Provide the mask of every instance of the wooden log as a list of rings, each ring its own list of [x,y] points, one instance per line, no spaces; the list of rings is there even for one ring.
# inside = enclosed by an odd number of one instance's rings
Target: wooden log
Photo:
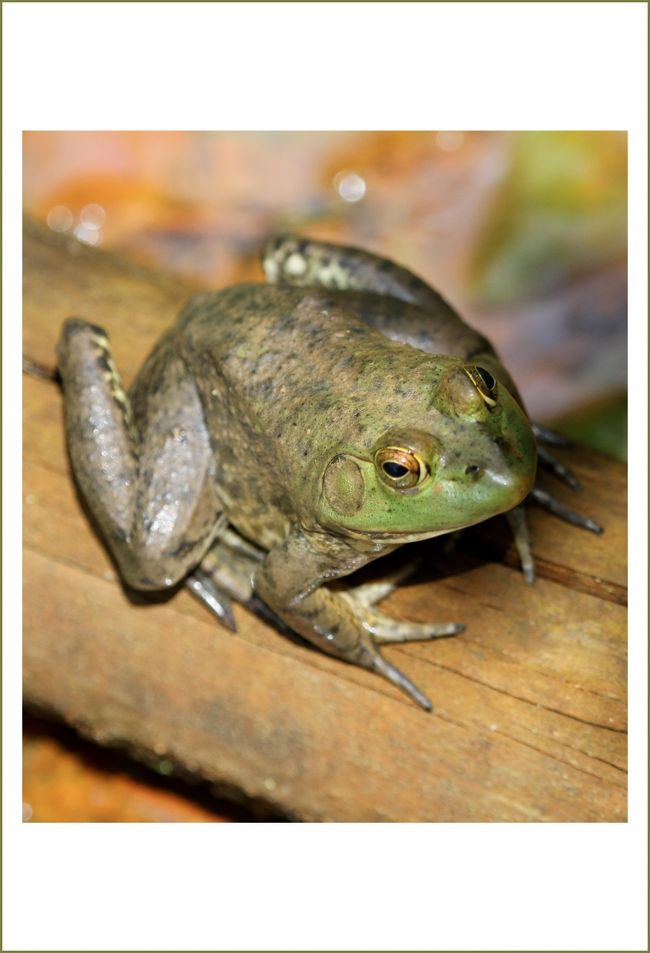
[[[152,599],[126,592],[72,485],[64,446],[59,387],[47,375],[55,367],[54,346],[62,319],[76,313],[107,328],[127,384],[152,344],[192,290],[185,284],[67,240],[29,222],[25,230],[24,539],[24,688],[26,702],[49,711],[102,744],[122,746],[147,763],[163,758],[182,771],[289,818],[326,821],[621,821],[626,819],[626,665],[625,468],[583,448],[569,456],[585,487],[581,495],[559,486],[557,495],[604,524],[601,538],[567,526],[534,508],[529,518],[540,579],[529,587],[515,567],[512,547],[496,519],[467,533],[460,552],[445,557],[442,539],[421,545],[427,567],[383,606],[398,618],[467,621],[463,635],[431,643],[389,647],[385,652],[434,700],[434,712],[427,715],[380,678],[327,657],[299,641],[286,638],[240,607],[235,607],[238,635],[229,634],[184,590]]]

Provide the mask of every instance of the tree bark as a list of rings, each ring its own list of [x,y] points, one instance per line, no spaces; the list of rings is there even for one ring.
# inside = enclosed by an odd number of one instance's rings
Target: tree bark
[[[384,650],[434,701],[434,713],[426,714],[378,677],[328,657],[278,633],[244,609],[236,607],[237,635],[228,634],[186,590],[151,599],[126,592],[73,487],[65,450],[54,348],[62,320],[74,313],[108,329],[119,368],[127,385],[152,345],[194,289],[189,285],[62,237],[28,221],[25,231],[24,390],[24,701],[57,716],[101,744],[121,746],[148,763],[164,760],[234,797],[249,798],[269,811],[295,819],[325,821],[619,821],[626,819],[626,598],[625,467],[582,448],[563,455],[584,484],[581,495],[559,485],[557,495],[604,525],[600,538],[562,523],[531,507],[530,523],[539,580],[527,587],[499,519],[465,533],[459,553],[444,555],[444,538],[421,545],[427,568],[381,607],[398,618],[467,622],[463,635],[426,644],[413,643]]]

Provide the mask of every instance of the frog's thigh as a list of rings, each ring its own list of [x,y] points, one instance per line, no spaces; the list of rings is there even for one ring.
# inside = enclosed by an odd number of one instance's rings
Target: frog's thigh
[[[196,387],[183,362],[171,347],[150,363],[149,372],[137,381],[133,393],[133,405],[140,429],[139,467],[132,532],[132,550],[140,586],[166,586],[174,584],[196,565],[209,547],[219,529],[218,518],[222,508],[214,491],[213,456],[209,437]]]
[[[115,551],[128,539],[134,511],[134,488],[137,477],[137,442],[130,405],[113,362],[107,337],[102,329],[74,317],[65,322],[57,346],[58,366],[64,393],[64,413],[68,450],[76,479],[111,548]]]
[[[268,242],[262,253],[262,261],[267,279],[270,283],[292,285],[302,287],[319,287],[343,290],[367,291],[388,296],[426,308],[438,308],[442,302],[441,297],[421,279],[405,268],[389,260],[357,248],[333,244],[286,235],[277,237]]]

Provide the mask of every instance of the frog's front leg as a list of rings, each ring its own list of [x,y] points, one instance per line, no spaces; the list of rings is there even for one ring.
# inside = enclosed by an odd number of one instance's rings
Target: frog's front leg
[[[59,368],[64,390],[64,412],[69,454],[77,482],[110,547],[126,583],[138,589],[161,589],[175,584],[197,563],[213,539],[221,507],[213,492],[211,448],[196,390],[173,343],[163,340],[146,363],[130,395],[126,394],[113,361],[107,336],[102,329],[78,319],[70,319],[64,324],[58,346]]]
[[[269,553],[255,575],[254,584],[256,592],[290,628],[327,653],[380,674],[405,692],[427,711],[432,707],[428,698],[398,669],[381,656],[376,644],[375,633],[378,641],[404,641],[398,629],[393,630],[392,637],[376,610],[368,609],[352,598],[330,591],[325,583],[353,572],[380,554],[358,553],[342,541],[295,529],[284,542]],[[418,638],[429,638],[440,632],[425,635],[421,630]],[[392,626],[408,625],[394,622]]]

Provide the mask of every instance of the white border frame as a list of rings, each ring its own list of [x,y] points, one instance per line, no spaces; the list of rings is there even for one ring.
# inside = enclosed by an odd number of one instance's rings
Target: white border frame
[[[15,950],[397,949],[476,950],[501,949],[646,949],[647,739],[646,554],[647,368],[647,9],[644,3],[342,3],[336,4],[4,3],[4,355],[4,717],[4,948]],[[21,131],[25,129],[295,129],[300,127],[326,129],[628,129],[630,152],[630,410],[631,781],[628,825],[24,825],[20,823],[20,507],[20,229]]]

